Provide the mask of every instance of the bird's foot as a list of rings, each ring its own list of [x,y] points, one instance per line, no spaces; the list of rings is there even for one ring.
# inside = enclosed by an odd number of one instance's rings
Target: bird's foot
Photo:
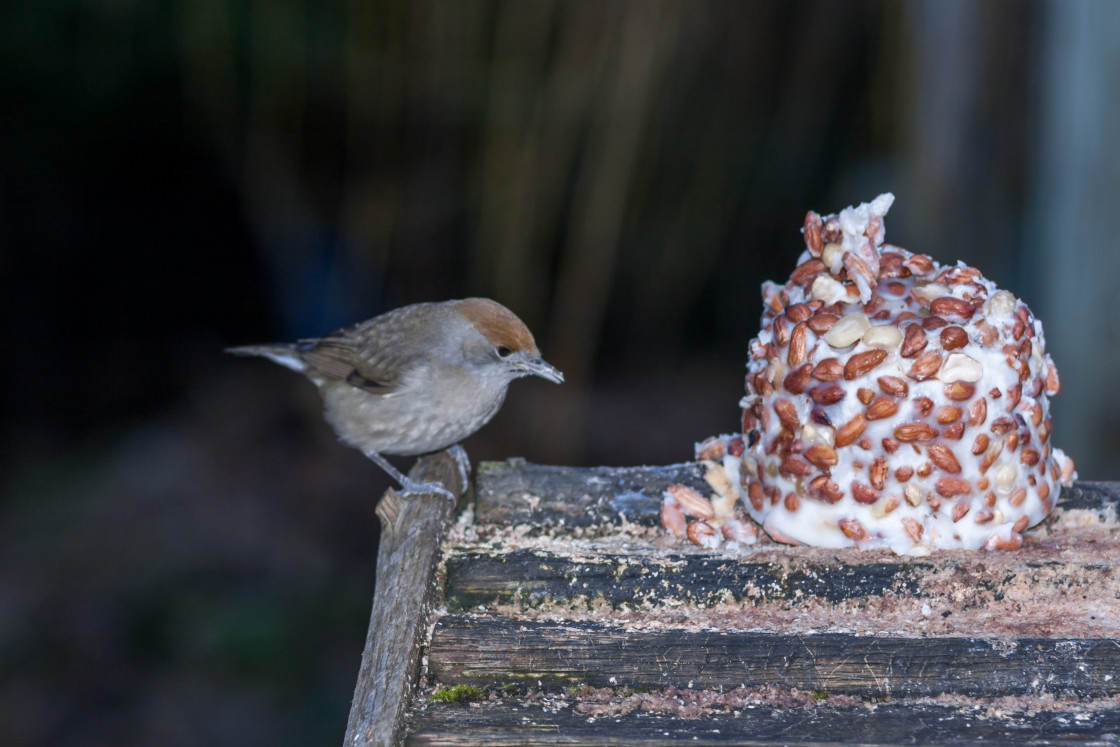
[[[435,493],[443,495],[454,503],[459,499],[441,483],[437,482],[419,482],[402,475],[403,479],[399,480],[402,489],[404,494],[414,493],[416,494]]]
[[[420,494],[427,493],[435,493],[443,495],[455,503],[459,498],[455,495],[442,484],[438,482],[419,482],[408,477],[395,468],[385,457],[374,451],[363,451],[365,455],[377,464],[401,485],[403,494],[414,493]],[[456,455],[456,460],[461,469],[462,464]]]

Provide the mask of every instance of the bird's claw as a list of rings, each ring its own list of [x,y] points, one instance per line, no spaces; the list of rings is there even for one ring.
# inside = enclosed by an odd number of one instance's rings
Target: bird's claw
[[[406,478],[405,480],[401,481],[401,486],[405,495],[411,493],[418,494],[435,493],[443,495],[454,503],[458,501],[458,497],[439,482],[431,482],[423,483]]]
[[[405,475],[395,468],[385,457],[374,451],[364,451],[365,455],[381,467],[387,473],[400,484],[403,494],[414,493],[420,494],[425,493],[435,493],[442,494],[454,503],[458,502],[458,498],[440,482],[420,482]]]

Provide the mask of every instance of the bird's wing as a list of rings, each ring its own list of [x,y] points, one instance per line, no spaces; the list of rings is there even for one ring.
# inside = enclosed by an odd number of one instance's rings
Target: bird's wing
[[[375,394],[384,395],[397,390],[397,384],[389,366],[384,365],[385,361],[371,360],[363,357],[359,339],[355,338],[348,330],[341,330],[319,339],[303,341],[297,345],[300,357],[320,375],[328,379],[341,381]]]
[[[389,395],[407,385],[407,372],[413,371],[422,360],[430,343],[424,333],[424,329],[432,326],[427,322],[440,304],[415,304],[391,311],[369,320],[333,332],[319,339],[306,341],[296,346],[302,359],[322,376],[344,382],[377,395]],[[385,344],[386,339],[403,339],[411,340],[412,344]]]

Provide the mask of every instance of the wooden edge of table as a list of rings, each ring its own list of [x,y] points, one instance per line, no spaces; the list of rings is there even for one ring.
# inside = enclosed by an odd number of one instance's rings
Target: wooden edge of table
[[[401,743],[406,727],[407,710],[419,676],[421,652],[429,613],[439,593],[434,584],[435,572],[440,560],[440,545],[456,516],[456,505],[442,494],[430,493],[402,495],[390,488],[375,508],[383,526],[379,542],[375,592],[370,621],[345,736],[344,745],[393,745]],[[446,451],[420,458],[408,476],[420,482],[440,482],[457,496],[463,497],[469,488],[454,458]]]

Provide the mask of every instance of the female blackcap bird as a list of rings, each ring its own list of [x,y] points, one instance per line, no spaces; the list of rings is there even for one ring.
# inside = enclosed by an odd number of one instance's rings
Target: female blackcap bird
[[[389,473],[407,491],[443,493],[454,499],[442,485],[414,482],[391,465],[383,455],[416,455],[440,450],[458,443],[490,421],[502,404],[511,381],[532,374],[560,384],[564,374],[542,359],[531,332],[518,317],[502,305],[485,298],[470,298],[405,306],[319,338],[289,344],[255,345],[227,349],[232,354],[265,357],[305,375],[318,386],[324,403],[324,416],[342,441],[358,449]],[[459,448],[455,455],[466,470],[465,455]]]

